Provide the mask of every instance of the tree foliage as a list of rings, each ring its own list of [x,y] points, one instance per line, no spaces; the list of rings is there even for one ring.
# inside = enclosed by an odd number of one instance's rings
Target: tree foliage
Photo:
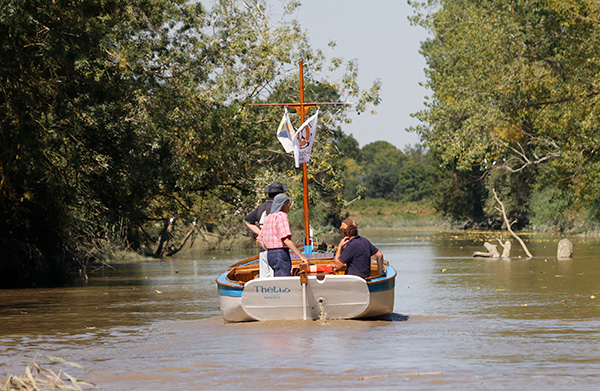
[[[409,202],[415,202],[433,199],[441,173],[435,165],[431,164],[431,155],[420,145],[408,146],[403,153],[391,144],[385,141],[378,141],[370,143],[359,149],[355,139],[350,137],[340,143],[340,150],[343,151],[344,163],[341,169],[344,182],[344,198],[349,201],[358,198],[385,199],[390,201]]]
[[[543,192],[550,186],[572,193],[580,208],[589,210],[598,204],[600,194],[594,173],[598,171],[599,120],[599,101],[600,47],[598,39],[600,32],[600,8],[595,0],[581,0],[564,2],[536,0],[510,0],[458,1],[432,0],[423,2],[413,2],[417,14],[413,20],[430,31],[432,37],[422,44],[421,50],[427,61],[427,85],[433,92],[426,109],[415,115],[424,122],[417,130],[425,143],[446,167],[467,172],[479,167],[486,174],[502,169],[521,177],[517,197],[524,203],[536,192]]]
[[[210,222],[238,214],[251,207],[270,179],[298,175],[282,167],[290,160],[277,149],[274,131],[282,112],[256,110],[247,103],[279,98],[275,93],[297,83],[297,62],[303,59],[309,72],[304,76],[315,97],[355,97],[362,111],[369,103],[378,104],[378,83],[363,91],[356,85],[356,63],[332,59],[333,68],[347,65],[339,82],[322,82],[330,70],[322,51],[311,49],[306,35],[289,15],[300,3],[286,2],[281,21],[275,21],[265,1],[218,0],[206,7],[200,2],[180,0],[90,0],[22,1],[5,0],[0,10],[0,31],[5,38],[1,43],[0,140],[0,245],[4,253],[0,260],[1,285],[30,281],[57,282],[73,266],[82,267],[93,248],[112,241],[139,250],[156,239],[156,227],[173,218],[207,227]],[[333,110],[322,115],[326,125],[318,137],[326,143],[317,148],[310,172],[313,186],[328,204],[334,205],[337,179],[334,155],[327,142],[340,137],[339,124],[345,122],[345,112]]]

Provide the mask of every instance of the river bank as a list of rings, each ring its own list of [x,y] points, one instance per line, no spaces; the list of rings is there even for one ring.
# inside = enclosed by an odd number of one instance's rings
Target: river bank
[[[447,219],[427,201],[406,203],[390,201],[381,199],[366,199],[359,200],[348,205],[345,211],[348,217],[356,221],[359,227],[370,228],[379,227],[394,228],[417,227],[425,227],[452,228],[451,222]]]
[[[356,221],[359,228],[403,228],[412,227],[421,228],[426,227],[440,229],[452,229],[452,224],[447,220],[427,202],[402,203],[378,199],[367,199],[354,201],[342,210],[341,219],[350,218]],[[189,249],[202,251],[213,250],[231,250],[257,248],[254,236],[243,225],[240,218],[239,225],[240,229],[236,231],[229,227],[221,229],[217,226],[213,233],[200,229]],[[339,241],[339,233],[336,226],[313,226],[314,238],[316,243],[323,241],[330,244]],[[294,220],[304,222],[301,218],[291,219],[293,239],[300,242],[304,235],[303,227],[299,225],[294,226]],[[297,209],[296,214],[300,215],[302,211]]]
[[[483,228],[475,229],[473,224],[469,224],[465,222],[452,222],[436,209],[428,201],[405,203],[396,202],[380,199],[363,199],[348,204],[342,211],[340,218],[351,218],[357,222],[359,230],[412,229],[423,229],[441,231],[454,230],[463,232],[468,231],[473,231],[471,236],[494,241],[498,238],[504,237],[509,238],[510,234],[505,229],[499,230],[494,230]],[[243,225],[241,216],[217,223],[210,224],[211,229],[198,228],[196,234],[183,247],[181,251],[241,250],[258,248],[253,234]],[[338,228],[331,226],[318,226],[313,226],[315,243],[337,244],[340,238]],[[305,234],[302,225],[302,210],[295,210],[291,216],[293,239],[297,242],[301,242]],[[125,251],[116,251],[105,260],[109,263],[115,259],[127,263],[140,261],[145,256]],[[600,231],[596,230],[591,231],[560,233],[571,236],[596,237],[600,236]],[[558,234],[555,232],[530,229],[517,232],[522,236],[526,236],[536,233],[545,233]],[[181,236],[189,231],[190,227],[180,227]],[[145,252],[146,257],[151,257],[154,249],[148,248]]]

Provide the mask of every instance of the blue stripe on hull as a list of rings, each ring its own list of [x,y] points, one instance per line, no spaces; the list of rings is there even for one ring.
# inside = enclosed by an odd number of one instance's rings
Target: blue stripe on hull
[[[380,283],[370,284],[368,286],[371,293],[383,291],[391,290],[395,288],[395,279],[391,279],[387,280]]]
[[[386,276],[372,280],[368,285],[370,293],[392,290],[395,288],[395,282],[396,272],[394,268],[388,265],[386,269]]]
[[[242,297],[243,287],[238,287],[240,288],[230,286],[229,287],[230,283],[228,283],[226,278],[227,272],[222,274],[217,278],[218,294],[221,296]]]
[[[242,295],[243,289],[232,288],[220,286],[218,288],[218,293],[221,297],[222,296],[241,297]]]

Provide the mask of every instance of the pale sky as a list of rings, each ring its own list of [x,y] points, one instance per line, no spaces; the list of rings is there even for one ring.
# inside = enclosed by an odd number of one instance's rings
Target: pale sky
[[[302,5],[293,16],[309,34],[313,48],[320,48],[331,57],[335,56],[342,57],[346,60],[357,59],[359,64],[359,83],[362,89],[370,88],[374,79],[380,79],[382,83],[381,96],[383,101],[375,108],[376,116],[366,112],[359,116],[354,112],[350,116],[354,123],[343,127],[345,134],[352,134],[362,147],[369,143],[380,140],[388,141],[402,151],[406,145],[414,145],[419,142],[419,135],[404,130],[419,123],[409,115],[423,109],[426,90],[418,84],[425,81],[424,69],[426,64],[419,52],[420,44],[428,35],[422,27],[410,25],[407,17],[413,14],[412,8],[403,0],[301,0]],[[327,45],[331,41],[335,41],[338,45],[331,53]]]

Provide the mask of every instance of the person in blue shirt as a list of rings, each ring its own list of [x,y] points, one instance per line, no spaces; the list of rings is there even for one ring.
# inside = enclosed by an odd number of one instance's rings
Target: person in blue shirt
[[[365,238],[358,235],[358,230],[355,222],[351,219],[345,219],[341,224],[340,228],[343,236],[338,245],[335,256],[335,269],[339,271],[345,264],[346,268],[345,274],[352,275],[356,275],[363,278],[371,277],[371,258],[376,259],[378,266],[378,271],[377,275],[383,275],[385,272],[383,254]]]

